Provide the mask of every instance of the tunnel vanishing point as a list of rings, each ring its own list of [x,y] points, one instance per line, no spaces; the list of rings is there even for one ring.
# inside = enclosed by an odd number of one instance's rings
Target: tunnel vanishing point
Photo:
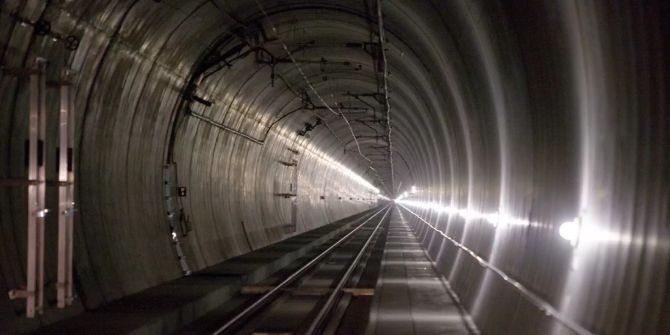
[[[0,5],[0,334],[567,334],[590,335],[670,334],[670,0],[1,0]]]

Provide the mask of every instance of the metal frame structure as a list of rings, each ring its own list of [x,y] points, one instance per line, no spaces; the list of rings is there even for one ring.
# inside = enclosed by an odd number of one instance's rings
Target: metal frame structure
[[[180,237],[184,237],[188,234],[189,227],[184,225],[183,219],[185,221],[183,205],[175,194],[178,187],[177,182],[177,168],[176,164],[165,164],[163,174],[164,197],[167,214],[166,214],[172,242],[174,246],[179,265],[184,275],[190,275],[192,272],[182,247],[182,243]]]
[[[276,191],[274,195],[286,199],[290,199],[290,213],[288,223],[283,224],[284,232],[287,233],[292,233],[296,232],[297,228],[298,203],[297,198],[298,192],[299,162],[296,158],[299,154],[297,151],[287,148],[291,154],[291,158],[287,161],[278,161],[279,164],[287,168],[291,169],[291,175],[289,180],[288,178],[288,186],[282,185]],[[276,183],[275,185],[276,189],[278,186]]]
[[[28,164],[27,249],[26,286],[21,289],[16,289],[9,292],[10,299],[26,298],[26,316],[33,319],[36,314],[41,314],[43,309],[44,294],[43,290],[44,284],[44,226],[45,216],[48,211],[45,207],[46,180],[45,175],[45,152],[44,148],[46,133],[46,72],[47,62],[45,58],[36,57],[29,72],[29,120],[27,160]]]
[[[290,223],[286,230],[292,233],[296,232],[297,228],[298,205],[298,201],[297,197],[298,193],[299,167],[299,161],[296,159],[292,159],[295,164],[292,168],[291,182],[289,192],[295,194],[295,196],[291,198],[291,208]]]
[[[26,299],[26,317],[32,318],[43,312],[44,304],[45,231],[45,217],[49,211],[46,207],[46,186],[57,186],[59,207],[58,225],[57,280],[57,308],[64,308],[72,303],[74,299],[73,277],[74,183],[74,145],[75,141],[74,128],[74,92],[69,70],[64,71],[62,79],[56,82],[46,82],[48,60],[36,56],[30,69],[6,70],[11,74],[28,76],[29,88],[28,138],[26,147],[27,179],[12,179],[8,186],[27,186],[27,237],[26,286],[9,291],[9,299]],[[46,151],[47,107],[47,86],[58,88],[60,97],[58,132],[59,151],[58,155],[58,182],[46,181]]]
[[[58,84],[60,91],[59,130],[59,163],[58,170],[59,192],[58,248],[57,293],[57,308],[64,308],[72,303],[74,299],[73,290],[73,232],[74,200],[74,145],[75,141],[74,130],[74,91],[69,80],[70,72],[65,69],[62,80]]]

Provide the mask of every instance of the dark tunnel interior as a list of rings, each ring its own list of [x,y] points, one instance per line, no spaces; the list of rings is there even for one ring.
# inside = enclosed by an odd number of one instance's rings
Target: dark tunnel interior
[[[0,10],[0,334],[58,331],[58,325],[175,282],[205,277],[203,271],[333,227],[381,208],[389,209],[371,234],[368,260],[374,260],[378,240],[392,237],[395,221],[410,228],[428,262],[470,323],[470,334],[670,334],[670,2],[661,0],[127,0],[3,0]],[[191,323],[182,324],[135,333],[172,333]],[[27,318],[28,304],[42,293],[43,305]],[[448,316],[430,312],[422,317],[438,322]],[[31,256],[43,265],[43,270],[30,262]]]

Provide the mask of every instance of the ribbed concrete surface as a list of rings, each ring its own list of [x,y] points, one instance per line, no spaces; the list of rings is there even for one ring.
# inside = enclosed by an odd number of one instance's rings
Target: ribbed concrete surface
[[[325,158],[345,162],[340,142],[326,131],[308,139],[295,135],[308,116],[304,113],[288,118],[269,134],[265,147],[190,118],[175,125],[184,88],[202,53],[229,28],[222,20],[222,15],[210,1],[88,1],[30,2],[10,0],[0,2],[0,55],[3,67],[21,68],[29,65],[33,54],[49,59],[49,80],[56,80],[65,66],[76,71],[77,198],[75,264],[79,303],[92,308],[182,276],[166,221],[166,206],[163,196],[163,170],[172,129],[176,134],[174,158],[180,185],[187,187],[188,196],[179,200],[191,222],[189,235],[180,236],[188,263],[196,271],[291,236],[282,227],[290,222],[291,199],[274,195],[291,190],[292,169],[279,162],[298,160],[297,232],[306,231],[369,208],[369,190],[353,181]],[[204,84],[199,94],[215,102],[206,114],[252,135],[263,134],[268,120],[287,105],[287,89],[271,89],[265,68],[258,78],[249,79],[251,62]],[[25,178],[24,143],[27,126],[28,81],[0,73],[0,177]],[[19,288],[25,282],[26,188],[1,188],[0,193],[0,270],[7,289]],[[56,215],[47,216],[47,262],[46,273],[48,314],[56,313],[52,307],[55,276]],[[35,21],[41,18],[49,21],[53,32],[78,36],[82,41],[76,51],[69,51],[48,36],[36,35],[30,25],[20,25],[13,15]],[[47,137],[47,179],[56,178],[55,151],[56,130],[50,127]],[[52,89],[48,95],[48,117],[54,121],[58,112],[57,98]],[[6,302],[6,294],[0,294],[2,304],[16,311],[7,317],[14,320],[22,309],[21,301]],[[56,208],[55,191],[48,189],[47,207]],[[35,326],[53,320],[48,315],[42,320],[19,320]]]
[[[514,217],[534,225],[494,225],[436,211],[419,213],[591,332],[617,335],[670,333],[670,325],[670,213],[670,120],[669,116],[670,2],[664,0],[576,1],[536,0],[383,0],[382,9],[386,31],[396,180],[402,188],[419,187],[414,200],[478,212]],[[377,26],[376,1],[344,0],[201,0],[37,1],[7,0],[0,2],[0,52],[3,66],[24,67],[32,54],[49,58],[52,79],[63,65],[77,70],[78,204],[76,254],[77,290],[86,307],[94,307],[181,276],[166,226],[160,176],[172,133],[175,137],[174,158],[189,195],[183,205],[193,220],[193,232],[184,239],[186,254],[197,270],[286,237],[280,228],[290,211],[290,200],[274,196],[275,190],[285,188],[289,173],[276,161],[288,158],[288,146],[303,145],[313,152],[301,154],[298,229],[309,229],[363,209],[364,205],[339,194],[366,194],[316,157],[322,152],[363,175],[368,163],[357,155],[348,124],[326,111],[331,127],[315,129],[307,140],[294,133],[316,118],[314,110],[291,114],[270,134],[263,148],[185,116],[180,104],[184,91],[215,45],[233,48],[242,36],[273,35],[261,44],[284,58],[280,39],[297,52],[295,57],[316,62],[302,64],[302,72],[331,106],[344,100],[345,92],[376,92],[378,85],[377,65],[368,51],[345,44],[374,42]],[[253,136],[261,136],[271,119],[300,105],[300,91],[310,90],[297,67],[287,63],[278,65],[273,87],[270,66],[256,63],[252,54],[202,81],[196,93],[214,102],[213,107],[189,106],[202,114]],[[504,283],[428,231],[424,243],[484,333],[527,335],[561,333],[566,330]],[[0,87],[0,176],[23,178],[27,82],[2,73]],[[25,282],[25,191],[14,188],[0,191],[0,269],[5,290],[19,287]],[[75,52],[14,18],[47,19],[55,32],[80,36],[82,43]],[[562,223],[580,216],[591,231],[575,249],[558,234]],[[376,166],[388,174],[383,137],[361,140],[363,153],[382,155]],[[23,307],[0,293],[0,304],[14,320]],[[355,134],[385,134],[378,125],[352,124]],[[49,249],[55,248],[53,216],[46,221]],[[55,176],[54,149],[47,154],[47,175]],[[348,62],[350,67],[321,65],[321,57],[333,62]],[[47,283],[53,283],[54,266],[47,266]],[[379,117],[385,110],[370,99]],[[57,107],[48,112],[54,120]],[[52,195],[46,202],[54,209]]]

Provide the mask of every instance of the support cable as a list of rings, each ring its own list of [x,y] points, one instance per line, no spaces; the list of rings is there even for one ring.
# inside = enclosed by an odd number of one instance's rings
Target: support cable
[[[392,135],[391,116],[391,108],[389,99],[388,80],[388,64],[385,47],[385,35],[383,22],[382,5],[382,0],[377,0],[378,27],[379,31],[379,40],[383,64],[383,85],[387,120],[388,140],[388,156],[391,173],[391,196],[395,198],[394,164],[393,161]]]
[[[309,79],[302,68],[296,60],[281,36],[278,35],[278,30],[263,7],[258,0],[255,1],[259,9],[268,21],[274,33],[277,34],[277,38],[280,42],[282,47],[310,90],[326,108],[332,114],[340,116],[345,122],[356,142],[359,156],[361,156],[369,164],[368,168],[374,171],[379,181],[381,181],[381,177],[378,175],[377,171],[373,169],[371,160],[363,154],[356,138],[355,133],[350,123],[346,117],[341,111],[337,112],[332,108],[318,92]]]

